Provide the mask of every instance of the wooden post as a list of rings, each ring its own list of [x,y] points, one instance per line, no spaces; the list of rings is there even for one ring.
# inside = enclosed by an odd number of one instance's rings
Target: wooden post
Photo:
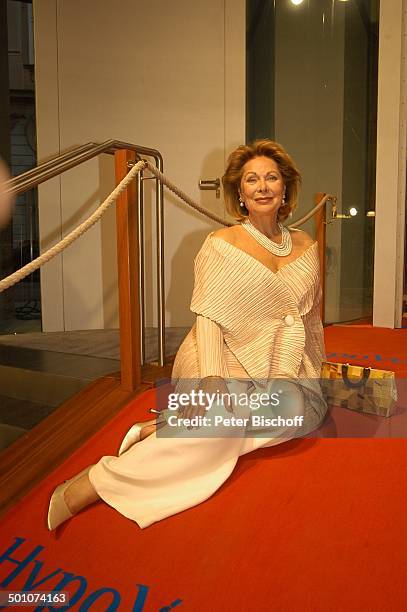
[[[117,246],[119,298],[120,345],[121,365],[121,387],[127,391],[135,391],[141,383],[140,326],[140,314],[138,288],[139,284],[139,273],[138,269],[139,249],[137,237],[137,222],[136,185],[134,180],[119,197],[116,204]],[[117,150],[115,154],[115,174],[117,185],[129,171],[127,162],[136,160],[134,151],[124,150]]]
[[[320,277],[322,292],[322,296],[320,306],[320,314],[323,325],[325,321],[325,279],[326,267],[325,263],[326,243],[326,206],[324,205],[314,215],[316,227],[316,239],[318,243],[319,258],[320,264]],[[315,206],[325,197],[325,193],[318,192],[315,196]]]

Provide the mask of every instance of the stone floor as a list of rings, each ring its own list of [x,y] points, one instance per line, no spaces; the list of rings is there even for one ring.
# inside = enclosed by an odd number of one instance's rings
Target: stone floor
[[[27,400],[22,400],[11,398],[6,396],[0,395],[0,423],[8,425],[8,426],[17,427],[27,430],[32,428],[49,415],[55,408],[38,402],[34,402]]]

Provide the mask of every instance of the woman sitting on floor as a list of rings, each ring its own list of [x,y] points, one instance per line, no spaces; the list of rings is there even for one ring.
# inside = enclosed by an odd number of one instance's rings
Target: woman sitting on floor
[[[320,290],[318,246],[305,232],[287,228],[282,224],[296,207],[300,175],[291,158],[279,144],[268,140],[261,140],[238,148],[230,155],[223,181],[226,205],[238,224],[209,234],[195,260],[195,284],[190,309],[197,314],[196,322],[179,349],[174,363],[173,376],[177,393],[199,390],[207,394],[203,404],[193,403],[177,412],[181,425],[169,426],[176,414],[169,408],[164,410],[158,421],[138,424],[132,427],[122,442],[118,456],[105,457],[56,489],[51,499],[48,517],[48,529],[53,529],[91,503],[102,500],[144,528],[159,520],[196,505],[211,496],[231,474],[239,456],[261,447],[271,446],[292,438],[305,435],[319,426],[325,417],[327,407],[322,395],[319,380],[324,351],[323,330],[319,313]],[[239,394],[251,398],[260,396],[259,391],[276,400],[261,406],[261,415],[250,403],[241,405],[236,400]],[[217,391],[234,397],[232,402],[218,401],[209,407],[207,397],[216,397]],[[218,417],[219,427],[207,427],[194,417],[210,416]],[[227,417],[237,416],[235,427]]]

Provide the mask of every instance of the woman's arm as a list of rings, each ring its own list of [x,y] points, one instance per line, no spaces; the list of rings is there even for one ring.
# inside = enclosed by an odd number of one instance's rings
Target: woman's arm
[[[196,334],[197,344],[200,381],[199,388],[206,393],[210,394],[217,393],[229,393],[227,385],[224,379],[228,377],[228,373],[224,357],[224,340],[222,332],[219,326],[212,320],[198,314],[196,322]],[[188,406],[183,411],[183,417],[188,418],[198,415],[202,416],[206,414],[205,406]],[[228,411],[233,410],[227,406]]]
[[[198,353],[199,368],[201,380],[208,377],[227,378],[228,374],[224,357],[224,340],[222,332],[218,324],[206,317],[198,315],[196,321],[196,334]]]

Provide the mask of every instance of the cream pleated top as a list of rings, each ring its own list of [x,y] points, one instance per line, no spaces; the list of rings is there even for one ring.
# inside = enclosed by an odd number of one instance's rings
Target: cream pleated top
[[[322,361],[325,357],[323,329],[319,313],[319,306],[321,295],[319,272],[318,245],[314,243],[298,258],[282,267],[279,271],[273,272],[257,260],[240,249],[210,233],[195,259],[195,283],[190,309],[197,314],[196,322],[179,349],[174,364],[172,379],[182,387],[182,379],[200,379],[210,375],[233,378],[249,378],[253,380],[267,380],[273,377],[308,378],[319,379]]]

